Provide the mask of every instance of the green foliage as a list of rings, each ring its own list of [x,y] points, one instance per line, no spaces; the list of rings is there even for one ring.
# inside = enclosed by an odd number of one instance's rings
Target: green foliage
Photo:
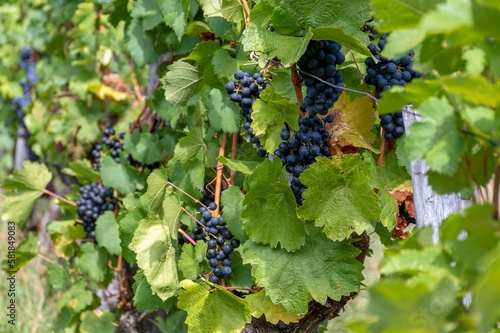
[[[61,209],[61,219],[47,224],[56,256],[46,269],[51,287],[60,292],[58,320],[50,325],[54,332],[113,332],[127,312],[169,312],[156,322],[163,332],[240,332],[253,318],[265,318],[271,326],[308,321],[308,310],[363,292],[368,318],[356,327],[361,332],[491,332],[498,329],[500,262],[497,204],[474,204],[463,212],[450,215],[441,225],[438,244],[431,243],[430,228],[418,228],[399,239],[394,236],[404,223],[400,196],[412,192],[407,169],[411,161],[423,159],[429,167],[428,180],[437,194],[460,193],[465,196],[499,178],[500,88],[499,4],[495,1],[319,0],[261,0],[89,1],[5,0],[0,6],[0,173],[2,180],[2,221],[15,221],[21,233],[31,215],[37,219],[43,214],[31,212],[42,195],[55,196]],[[286,125],[292,134],[300,129],[296,118],[303,117],[296,99],[308,92],[292,78],[290,67],[300,59],[312,39],[338,41],[347,60],[338,68],[349,91],[328,111],[335,123],[325,124],[331,156],[318,157],[298,178],[306,188],[299,206],[290,187],[291,177],[278,156],[270,157],[282,141],[280,132]],[[409,84],[382,92],[375,102],[364,95],[372,93],[363,83],[369,38],[362,28],[367,23],[390,36],[381,56],[393,58],[414,51],[413,66],[424,74]],[[206,236],[194,245],[184,237],[203,227],[199,213],[201,198],[221,191],[218,210],[231,233],[242,245],[229,254],[232,272],[218,285],[207,282],[215,270],[208,265]],[[224,86],[238,68],[250,73],[261,72],[270,83],[252,105],[251,126],[269,156],[259,158],[242,125],[246,122],[237,103],[231,102]],[[111,189],[117,198],[116,210],[103,213],[95,222],[95,239],[88,235],[73,203],[79,196],[78,188],[96,181]],[[374,115],[397,112],[410,103],[421,117],[396,144],[383,145]],[[27,78],[19,62],[19,51],[26,46],[33,47],[37,78],[29,93],[32,102],[16,115],[11,100],[24,92],[19,82]],[[363,260],[370,251],[362,245],[361,236],[376,233],[385,247],[378,282],[363,283]],[[116,274],[130,283],[124,302],[116,310],[100,312],[96,290],[106,288]],[[16,158],[13,152],[21,118],[30,134],[28,142],[41,162],[25,161],[21,169],[10,172]],[[32,231],[16,243],[16,270],[38,254],[39,239]],[[93,153],[106,127],[114,128],[120,147]],[[482,201],[498,196],[498,188],[482,192]],[[461,297],[472,294],[471,307],[463,307]]]

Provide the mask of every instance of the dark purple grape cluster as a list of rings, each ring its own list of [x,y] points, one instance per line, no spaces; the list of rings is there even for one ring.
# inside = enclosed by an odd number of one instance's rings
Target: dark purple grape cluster
[[[234,74],[235,81],[229,81],[225,87],[227,92],[230,96],[230,100],[236,103],[240,106],[244,120],[243,126],[249,135],[250,137],[250,142],[254,144],[257,148],[257,154],[261,157],[265,157],[267,153],[264,149],[260,142],[259,136],[254,135],[251,125],[252,121],[252,106],[260,95],[261,91],[267,87],[271,82],[260,72],[258,72],[251,74],[238,69]]]
[[[77,212],[83,223],[84,230],[87,232],[88,237],[95,237],[95,223],[99,216],[103,214],[105,211],[114,210],[118,200],[113,195],[112,190],[95,182],[88,185],[80,187],[80,196],[76,202],[77,206]]]
[[[309,43],[305,53],[301,57],[298,62],[299,72],[302,77],[307,88],[305,100],[300,106],[301,111],[306,112],[313,118],[316,114],[327,115],[328,111],[338,99],[342,92],[343,82],[343,76],[341,72],[337,70],[336,66],[344,63],[345,57],[341,51],[341,46],[337,43],[333,41],[323,40],[317,40]]]
[[[375,27],[369,24],[370,23],[374,21],[374,20],[372,17],[370,20],[366,21],[361,30],[362,31],[369,34],[369,36],[368,36],[370,40],[371,41],[375,40],[379,32],[378,31]]]
[[[210,202],[207,206],[208,208],[201,206],[200,211],[201,217],[200,222],[204,227],[203,235],[208,235],[206,258],[210,267],[213,269],[208,280],[212,283],[219,283],[220,279],[231,274],[232,271],[231,266],[232,263],[229,257],[235,248],[239,247],[240,243],[227,228],[222,216],[213,216],[213,211],[218,207],[214,202]]]
[[[330,149],[326,140],[329,134],[325,127],[326,123],[331,123],[334,119],[331,114],[322,119],[316,116],[308,116],[297,119],[300,129],[292,135],[288,128],[284,128],[281,133],[281,139],[286,141],[280,143],[274,155],[280,158],[287,171],[293,175],[290,186],[295,196],[297,202],[300,206],[303,201],[302,194],[306,188],[300,181],[299,178],[303,171],[309,168],[311,164],[315,162],[316,157],[326,156],[330,157]]]
[[[105,128],[103,131],[103,135],[101,139],[102,143],[109,148],[109,152],[115,161],[115,162],[120,163],[120,158],[119,154],[123,151],[123,145],[124,133],[120,133],[117,137],[114,129],[110,128]],[[93,168],[96,172],[100,169],[101,157],[106,154],[104,147],[100,144],[96,144],[91,152],[91,155],[93,159]]]
[[[394,59],[389,59],[385,58],[380,55],[386,44],[387,38],[389,34],[383,34],[376,45],[372,43],[368,45],[368,48],[375,58],[370,57],[366,58],[365,63],[367,67],[367,74],[364,79],[365,83],[375,86],[376,90],[376,97],[380,98],[382,91],[386,91],[390,89],[394,86],[405,86],[415,78],[419,78],[421,73],[413,69],[412,65],[413,59],[413,50],[406,55],[400,58]],[[380,115],[381,125],[385,131],[384,138],[389,141],[400,137],[404,134],[405,130],[401,111],[389,114]]]

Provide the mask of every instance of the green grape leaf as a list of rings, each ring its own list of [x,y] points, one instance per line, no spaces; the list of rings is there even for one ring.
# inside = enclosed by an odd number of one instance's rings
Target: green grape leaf
[[[204,242],[197,242],[194,248],[191,243],[182,245],[182,250],[179,261],[178,266],[179,270],[185,278],[193,280],[197,279],[201,272],[200,267],[200,263],[204,261],[207,248],[207,244]]]
[[[93,301],[93,295],[92,291],[86,289],[86,281],[82,279],[72,284],[69,289],[59,299],[57,303],[58,309],[66,306],[71,309],[74,313],[78,313],[82,311],[91,305]]]
[[[257,293],[248,295],[245,299],[251,312],[253,317],[258,318],[264,314],[267,321],[271,323],[276,325],[281,320],[284,324],[288,324],[292,322],[298,322],[303,316],[295,313],[289,312],[280,304],[277,305],[272,302],[269,297],[265,294],[265,290],[262,290]]]
[[[359,29],[371,16],[369,2],[361,0],[344,1],[332,0],[322,0],[312,5],[310,1],[304,0],[282,0],[279,6],[283,13],[278,10],[276,14],[282,15],[278,18],[274,16],[272,22],[278,26],[283,23],[279,19],[287,18],[287,21],[296,21],[303,27],[310,27],[314,28],[323,27],[335,27],[343,29],[346,34],[362,40],[366,39],[366,35]]]
[[[212,63],[215,72],[219,78],[233,79],[233,74],[238,68],[238,64],[237,59],[231,57],[228,51],[223,48],[215,53],[212,59]]]
[[[273,76],[272,81],[272,85],[276,93],[286,98],[291,100],[295,100],[296,96],[294,88],[291,78],[290,71],[279,71]]]
[[[105,213],[99,216],[96,222],[95,227],[95,237],[98,245],[104,248],[112,255],[120,255],[121,251],[119,233],[119,227],[114,215],[113,211],[106,211]]]
[[[172,194],[165,197],[163,204],[164,214],[163,220],[158,219],[155,215],[149,214],[148,217],[140,222],[135,231],[133,239],[129,246],[136,254],[137,264],[142,269],[153,291],[164,301],[169,298],[176,295],[178,286],[177,266],[175,249],[172,243],[172,239],[177,239],[177,231],[182,211],[178,199]]]
[[[282,141],[280,137],[281,132],[286,122],[292,129],[298,129],[298,125],[297,120],[300,114],[300,110],[295,102],[283,97],[275,92],[273,86],[269,86],[260,94],[260,98],[253,105],[252,120],[253,118],[252,126],[255,135],[260,135],[260,142],[268,152],[274,152]]]
[[[397,254],[386,257],[381,266],[381,273],[385,275],[389,275],[397,273],[433,272],[438,270],[449,271],[449,264],[441,249],[437,247],[430,247],[422,250],[418,249],[404,249],[398,252]]]
[[[399,166],[396,155],[393,151],[385,155],[383,166],[375,166],[375,161],[371,160],[375,170],[374,176],[370,183],[373,187],[382,190],[392,190],[406,182],[406,181],[411,180],[410,175],[404,167]]]
[[[97,282],[102,282],[106,276],[104,275],[109,272],[108,265],[108,257],[105,250],[101,248],[96,249],[94,243],[84,243],[80,248],[78,256],[75,260],[76,267],[84,274],[91,278],[93,280]]]
[[[388,31],[403,29],[407,29],[417,27],[423,14],[427,11],[431,10],[436,1],[431,2],[427,1],[418,2],[402,0],[372,0],[371,4],[373,8],[375,17],[381,20],[381,31],[387,32]]]
[[[378,193],[379,201],[379,206],[381,211],[380,216],[380,221],[387,229],[392,231],[394,227],[397,223],[397,217],[399,214],[399,206],[397,200],[389,192],[385,191],[381,191]]]
[[[445,98],[440,99],[433,97],[421,104],[418,110],[420,114],[426,120],[423,122],[414,122],[409,129],[409,135],[404,138],[404,147],[409,160],[424,159],[431,170],[444,174],[451,175],[456,171],[460,162],[465,149],[465,144],[460,132],[458,119],[453,107]]]
[[[215,88],[203,95],[203,101],[207,109],[211,127],[217,130],[221,130],[224,132],[233,133],[239,131],[240,121],[240,115],[236,104],[230,101],[227,94],[222,95],[220,90]]]
[[[189,162],[197,155],[200,150],[209,150],[203,138],[202,130],[198,128],[190,131],[185,137],[181,138],[175,148],[174,155],[174,159],[178,160],[182,163],[185,164]]]
[[[207,66],[212,63],[213,57],[221,48],[220,44],[215,41],[208,41],[196,44],[192,52],[185,58],[182,60],[189,60],[196,61],[198,70],[201,71],[205,70]]]
[[[408,52],[416,47],[421,43],[422,43],[426,36],[425,31],[421,29],[406,29],[404,30],[398,30],[391,33],[387,39],[387,43],[382,53],[382,56],[387,58],[392,59],[406,55]]]
[[[127,211],[123,217],[119,215],[119,232],[121,252],[126,261],[130,263],[136,263],[136,254],[129,247],[134,235],[135,231],[141,220],[145,219],[147,217],[149,210],[145,205],[149,202],[144,195],[139,199],[137,194],[132,194],[127,196],[124,200],[125,207]]]
[[[119,164],[114,161],[112,157],[106,155],[101,163],[101,167],[100,171],[102,182],[104,186],[109,187],[115,188],[119,192],[125,194],[135,191],[137,179],[128,162],[122,159],[121,163]]]
[[[195,283],[190,280],[184,280],[180,282],[182,289],[179,290],[178,303],[178,307],[188,313],[185,323],[189,326],[189,333],[221,332],[228,333],[240,333],[246,323],[250,322],[251,318],[250,310],[248,309],[245,301],[226,290],[222,287],[217,285],[212,286],[205,283]]]
[[[498,238],[495,230],[493,216],[494,207],[490,204],[486,205],[474,205],[469,207],[463,212],[452,215],[445,220],[440,227],[440,238],[444,245],[445,249],[455,261],[458,267],[463,267],[468,271],[482,272],[484,268],[481,258],[485,256],[494,248],[498,245]],[[469,222],[474,220],[474,224]]]
[[[500,104],[500,87],[491,83],[484,77],[480,75],[467,74],[457,75],[454,74],[453,76],[445,77],[443,81],[445,87],[448,91],[461,94],[464,99],[469,102],[475,104],[480,104],[495,107]]]
[[[115,327],[113,324],[115,317],[111,312],[107,311],[102,312],[90,311],[85,311],[80,315],[81,323],[78,330],[82,333],[97,333],[95,332],[104,333],[112,333],[115,331]]]
[[[163,217],[162,204],[164,200],[168,184],[168,180],[167,169],[161,167],[156,169],[148,176],[147,183],[148,184],[146,193],[146,197],[149,204],[148,206],[148,210],[157,213],[161,218]]]
[[[227,225],[229,230],[233,233],[233,235],[243,243],[248,237],[242,227],[241,213],[243,209],[242,204],[243,200],[245,196],[237,186],[231,186],[222,192],[221,198],[221,202],[223,209],[223,213],[224,221]]]
[[[148,164],[152,164],[161,160],[162,154],[162,148],[160,144],[160,140],[159,136],[148,132],[135,131],[131,134],[127,133],[124,140],[124,149],[131,155],[133,159],[141,163]]]
[[[417,333],[422,332],[435,333],[442,332],[447,324],[447,316],[456,305],[456,291],[453,283],[446,279],[437,282],[435,286],[431,286],[424,284],[419,284],[410,286],[406,285],[404,281],[393,279],[388,279],[369,289],[370,299],[368,306],[368,312],[377,316],[377,321],[370,324],[367,331],[376,333],[389,332],[408,332]],[[423,311],[423,309],[434,309],[431,311]]]
[[[250,241],[246,242],[243,249],[243,262],[251,264],[253,275],[258,285],[264,287],[267,295],[274,304],[282,304],[286,310],[300,315],[308,312],[309,296],[323,305],[329,297],[337,301],[343,296],[359,290],[360,283],[363,279],[362,271],[364,266],[355,259],[361,251],[346,242],[333,242],[320,233],[306,239],[306,244],[294,253],[289,253],[281,249],[273,249],[268,246],[256,244]]]
[[[86,233],[83,228],[81,224],[75,225],[75,220],[66,220],[62,221],[51,221],[47,226],[47,231],[50,235],[55,245],[55,252],[58,256],[66,258],[72,257],[79,247],[77,240],[85,237]]]
[[[222,16],[221,11],[221,0],[200,0],[199,2],[202,7],[204,15],[208,17],[217,17]]]
[[[269,244],[273,247],[277,247],[278,244],[288,251],[294,251],[301,247],[304,243],[306,234],[304,221],[297,216],[296,209],[296,202],[295,197],[289,185],[280,160],[276,159],[272,160],[265,160],[261,165],[257,167],[249,179],[251,186],[243,201],[244,208],[240,215],[243,220],[243,228],[251,239],[258,243]]]
[[[71,176],[77,177],[79,183],[83,185],[89,184],[98,180],[99,174],[93,170],[91,162],[85,159],[81,160],[74,161],[69,163],[69,168],[64,168],[60,171]]]
[[[332,240],[339,240],[347,238],[354,232],[360,234],[365,230],[369,228],[371,220],[379,221],[380,213],[379,200],[369,183],[373,176],[374,170],[373,166],[369,160],[364,160],[358,155],[345,155],[341,158],[335,158],[331,160],[327,158],[317,158],[317,162],[312,164],[310,168],[301,175],[300,180],[307,188],[302,196],[304,200],[303,205],[298,210],[299,216],[305,219],[315,221],[315,225],[323,228],[323,232]]]
[[[489,262],[484,273],[477,277],[479,278],[474,287],[474,301],[472,304],[472,309],[479,320],[479,330],[482,332],[490,332],[491,328],[500,320],[500,304],[498,300],[500,297],[500,289],[492,286],[497,285],[500,275],[500,257],[497,253],[496,259]]]
[[[159,8],[164,20],[165,24],[173,29],[179,41],[180,41],[184,34],[186,30],[187,16],[187,12],[189,4],[189,1],[157,1],[156,3]]]
[[[138,19],[133,19],[130,24],[127,28],[126,33],[126,43],[125,45],[135,62],[137,66],[141,67],[147,64],[151,64],[155,62],[157,58],[156,53],[154,49],[154,42],[149,35],[144,33],[144,30],[142,20]]]
[[[134,292],[134,305],[137,310],[142,312],[145,311],[153,311],[159,309],[164,309],[168,310],[172,302],[173,298],[170,299],[165,302],[157,295],[153,293],[150,285],[147,281],[142,270],[139,269],[134,276],[134,283],[132,287]]]
[[[309,30],[304,37],[294,37],[281,35],[270,31],[264,27],[259,26],[252,22],[250,22],[243,33],[242,43],[245,51],[259,51],[267,54],[269,58],[277,57],[285,64],[296,62],[305,51],[308,43],[312,36],[312,34]]]
[[[383,96],[378,103],[377,111],[379,114],[392,113],[402,110],[405,105],[412,104],[414,108],[418,108],[421,103],[432,97],[436,96],[441,92],[443,84],[441,81],[435,80],[414,80],[411,84],[404,88],[396,86],[387,91],[383,92]]]
[[[165,97],[167,101],[177,104],[185,105],[190,98],[196,93],[199,92],[203,84],[203,77],[200,71],[195,66],[183,61],[177,61],[168,67],[168,71],[165,76],[161,80],[165,93]]]
[[[255,169],[259,164],[260,166],[260,162],[250,161],[232,160],[227,158],[223,156],[220,156],[216,159],[224,165],[226,165],[232,170],[243,173],[243,174],[248,175],[252,174]]]
[[[368,44],[368,37],[365,37],[362,42],[355,38],[350,35],[345,34],[343,30],[339,28],[333,27],[322,27],[320,28],[316,28],[312,30],[313,35],[312,40],[333,40],[338,43],[345,47],[367,56],[371,58],[372,54],[365,45]]]
[[[2,220],[7,221],[15,221],[20,229],[24,228],[33,208],[36,200],[43,195],[46,187],[53,177],[46,165],[35,162],[23,161],[23,168],[15,171],[5,179],[2,186],[4,190],[2,202]]]
[[[243,6],[241,2],[241,0],[218,0],[221,2],[220,9],[221,12],[223,16],[227,21],[237,23],[242,22],[244,17],[243,16]]]
[[[8,252],[5,257],[6,257],[2,263],[3,268],[7,273],[12,272],[16,272],[23,266],[29,262],[30,260],[38,255],[39,240],[36,232],[29,232],[24,240],[17,243],[8,236],[6,237],[8,246],[7,247]],[[8,222],[7,227],[10,230],[14,225]],[[9,247],[13,246],[13,248]]]
[[[68,272],[68,268],[66,262],[62,265],[56,262],[53,262],[48,265],[48,269],[47,271],[49,283],[52,288],[57,289],[68,289],[71,284],[70,281],[70,276]]]

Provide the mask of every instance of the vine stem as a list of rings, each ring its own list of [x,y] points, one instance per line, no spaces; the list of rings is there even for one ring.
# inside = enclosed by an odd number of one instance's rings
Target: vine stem
[[[145,98],[140,89],[135,71],[135,67],[131,57],[132,56],[128,55],[127,58],[131,73],[132,78],[133,80],[134,90],[136,95],[139,102],[143,102]]]
[[[261,291],[259,290],[254,288],[238,287],[224,287],[226,290],[231,291],[236,291],[241,290],[248,291],[252,293],[255,293]]]
[[[189,216],[199,225],[202,227],[205,227],[201,222],[196,219],[196,217],[195,217],[183,207],[180,208]]]
[[[180,233],[194,246],[196,245],[196,243],[189,235],[185,233],[185,231],[179,228],[178,231]]]
[[[295,66],[291,66],[291,78],[297,101],[299,105],[300,106],[304,101],[303,95],[301,87],[302,78],[300,76]],[[302,112],[302,116],[304,116],[306,112]]]
[[[250,9],[248,5],[247,0],[242,0],[242,4],[245,12],[245,22],[247,25],[250,21]]]
[[[124,284],[122,273],[122,265],[123,259],[122,255],[119,255],[118,258],[117,267],[116,265],[115,272],[116,270],[119,285],[121,302],[126,308],[128,303],[125,295],[126,289],[126,288]]]
[[[198,200],[180,188],[171,182],[170,181],[166,183],[170,185],[173,187],[178,190],[182,193],[187,196],[195,202],[208,209],[208,207]]]
[[[237,148],[238,132],[234,132],[232,138],[232,146],[231,159],[234,160],[236,159],[237,155]],[[234,181],[236,172],[235,170],[230,170],[229,185],[234,185]]]
[[[495,220],[499,220],[499,201],[500,181],[500,166],[497,166],[495,172],[494,180],[493,197],[493,203],[495,208],[494,213],[494,218]]]
[[[57,199],[71,205],[76,207],[77,206],[75,202],[69,200],[64,198],[65,197],[60,196],[57,194],[47,189],[44,189],[43,192],[44,193]]]
[[[146,111],[147,107],[147,103],[144,103],[144,105],[141,111],[136,119],[132,124],[129,130],[129,134],[131,134],[135,129],[135,128],[139,122],[141,118]]]
[[[216,180],[214,199],[215,205],[216,203],[216,208],[213,212],[213,216],[219,216],[220,212],[220,198],[222,181],[223,171],[223,164],[218,161],[216,169],[217,169]],[[224,132],[221,139],[221,142],[218,156],[224,156],[224,152],[227,139],[227,134],[228,133]]]
[[[370,91],[369,88],[364,80],[364,78],[359,67],[357,60],[355,58],[353,51],[350,51],[351,56],[356,67],[361,77],[361,79],[366,90],[368,92]]]

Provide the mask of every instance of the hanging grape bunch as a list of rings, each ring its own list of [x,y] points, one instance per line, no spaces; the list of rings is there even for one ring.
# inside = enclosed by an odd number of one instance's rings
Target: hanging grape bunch
[[[120,159],[119,155],[123,150],[123,145],[124,133],[120,133],[117,137],[115,134],[115,130],[111,128],[105,128],[103,131],[103,135],[101,139],[102,143],[109,148],[109,153],[115,161],[115,162],[120,163]],[[102,156],[107,154],[102,144],[97,144],[90,153],[93,159],[93,168],[96,172],[100,169],[100,165]]]
[[[95,223],[99,216],[103,214],[105,211],[114,210],[117,200],[110,189],[94,182],[79,189],[80,193],[80,196],[76,202],[77,206],[77,212],[82,221],[84,230],[86,231],[88,237],[95,237]]]
[[[205,232],[209,237],[207,244],[206,258],[210,267],[213,269],[208,280],[212,283],[219,283],[221,278],[229,276],[233,270],[231,268],[232,262],[229,256],[233,251],[235,249],[239,247],[240,243],[227,228],[222,216],[213,216],[213,211],[218,207],[214,202],[210,202],[207,207],[202,206],[200,209],[200,213],[202,217],[199,222],[205,227]]]
[[[370,57],[366,58],[365,63],[367,67],[367,74],[364,79],[365,83],[375,86],[376,90],[376,97],[380,99],[380,92],[389,90],[394,86],[405,86],[415,78],[419,78],[422,74],[412,68],[413,56],[413,50],[406,55],[400,58],[392,59],[383,58],[380,54],[386,45],[388,34],[383,34],[376,45],[372,43],[368,45],[368,48],[375,58]],[[402,136],[405,132],[402,110],[394,113],[380,115],[380,121],[381,127],[385,129],[384,138],[389,141],[396,139]]]
[[[250,136],[250,140],[257,148],[257,152],[260,157],[266,157],[266,152],[260,143],[259,136],[254,135],[252,127],[251,128],[252,119],[251,115],[253,111],[252,106],[260,95],[261,91],[265,89],[270,83],[266,77],[260,72],[251,74],[238,69],[234,74],[235,81],[229,81],[225,87],[227,92],[230,96],[230,100],[238,104],[241,109],[244,120],[243,126],[249,135]]]

